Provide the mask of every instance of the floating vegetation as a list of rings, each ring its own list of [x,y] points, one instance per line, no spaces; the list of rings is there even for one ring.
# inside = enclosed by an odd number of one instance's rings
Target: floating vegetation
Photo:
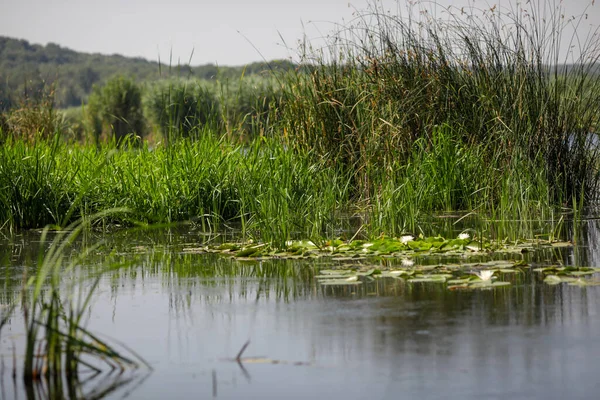
[[[468,235],[462,234],[456,239],[446,239],[440,236],[414,238],[408,235],[397,238],[382,237],[372,241],[360,240],[345,241],[340,239],[329,240],[319,244],[309,240],[301,240],[287,241],[283,249],[267,243],[255,243],[251,241],[246,243],[226,243],[201,247],[192,247],[184,248],[183,252],[194,253],[217,253],[243,260],[279,258],[315,258],[327,256],[339,261],[360,259],[375,256],[398,258],[404,266],[409,267],[415,263],[412,257],[437,254],[467,256],[472,255],[487,255],[495,253],[512,253],[521,254],[544,248],[573,246],[570,242],[556,242],[544,240],[493,241],[486,239],[471,239]]]
[[[437,266],[417,266],[411,269],[407,269],[384,271],[372,268],[363,272],[349,269],[343,270],[321,270],[319,275],[315,277],[321,285],[327,286],[340,285],[338,286],[351,285],[359,285],[366,282],[384,278],[401,279],[410,284],[447,284],[448,290],[467,289],[491,289],[503,286],[508,286],[511,282],[495,281],[492,280],[495,271],[502,271],[501,269],[495,270],[482,270],[473,274],[466,274],[465,268],[457,268],[454,266],[439,265]],[[517,270],[509,270],[512,272],[517,272]],[[487,278],[482,280],[481,276]]]
[[[566,283],[571,286],[595,286],[600,285],[600,281],[595,280],[583,279],[583,277],[592,275],[596,273],[600,272],[600,268],[564,266],[549,266],[545,267],[536,268],[532,271],[545,275],[543,282],[549,285],[557,285],[562,283]]]
[[[321,286],[356,286],[382,278],[400,279],[409,284],[445,284],[449,290],[468,290],[491,289],[510,286],[511,282],[498,279],[509,274],[515,275],[524,274],[529,265],[525,260],[492,260],[476,262],[442,263],[435,265],[421,265],[416,260],[430,262],[436,256],[451,256],[461,259],[478,256],[483,257],[521,255],[544,249],[573,247],[572,242],[543,240],[493,241],[462,234],[453,240],[438,236],[417,238],[407,235],[396,238],[381,237],[374,240],[354,240],[348,241],[337,239],[319,243],[308,240],[287,241],[282,249],[268,243],[227,243],[182,249],[184,253],[215,253],[245,262],[257,262],[270,259],[314,259],[325,258],[340,265],[331,269],[321,269],[316,278]],[[584,286],[594,282],[576,279],[599,272],[600,268],[578,267],[544,266],[532,270],[549,275],[545,282],[549,284],[567,283]]]

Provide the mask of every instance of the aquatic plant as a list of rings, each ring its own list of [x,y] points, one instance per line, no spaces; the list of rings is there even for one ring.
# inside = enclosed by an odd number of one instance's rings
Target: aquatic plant
[[[162,134],[165,141],[172,142],[181,138],[193,137],[206,124],[213,124],[218,128],[219,104],[211,85],[198,81],[179,79],[171,79],[158,82],[149,87],[145,96],[145,105],[147,112]]]
[[[114,141],[117,145],[121,144],[126,137],[136,138],[144,136],[146,128],[146,120],[143,114],[142,105],[142,93],[140,88],[132,79],[121,76],[116,76],[108,81],[104,86],[94,86],[86,111],[95,141],[98,145],[102,137],[109,141]]]
[[[419,229],[412,217],[442,211],[463,209],[484,211],[499,219],[517,219],[546,218],[550,206],[569,203],[583,195],[588,201],[596,196],[599,181],[598,148],[595,138],[600,90],[596,74],[598,35],[576,31],[583,28],[584,15],[567,18],[563,3],[542,1],[506,8],[480,9],[474,5],[458,9],[431,2],[416,1],[404,12],[401,5],[390,13],[378,1],[331,35],[331,46],[319,53],[305,53],[306,69],[294,76],[287,74],[281,118],[278,122],[292,147],[311,150],[352,175],[352,195],[369,202],[371,230],[393,234]],[[569,49],[561,48],[571,26],[575,29]]]
[[[498,239],[531,237],[540,232],[559,233],[565,208],[582,209],[598,192],[600,166],[595,136],[600,92],[593,64],[597,59],[592,35],[574,64],[560,63],[555,46],[566,23],[542,1],[532,13],[498,8],[480,15],[474,7],[463,13],[452,12],[443,20],[430,17],[417,1],[405,16],[386,13],[375,4],[334,36],[338,44],[331,48],[336,57],[307,57],[301,69],[273,75],[260,84],[254,81],[204,83],[212,106],[205,109],[189,91],[197,82],[176,83],[170,92],[160,91],[157,124],[178,137],[193,131],[192,137],[116,151],[110,143],[95,148],[42,139],[28,145],[9,139],[0,150],[0,224],[14,228],[41,227],[50,222],[64,225],[83,215],[114,207],[127,207],[136,221],[155,223],[191,221],[209,232],[227,225],[241,228],[243,237],[282,244],[291,239],[308,238],[319,244],[327,238],[352,235],[372,239],[382,234],[397,237],[407,234],[454,234],[454,222],[442,222],[444,215],[455,211],[463,229]],[[195,112],[214,108],[221,112],[212,125]],[[125,216],[112,216],[111,223],[128,223]],[[86,111],[98,117],[93,101]],[[125,83],[114,93],[129,92]],[[519,232],[509,223],[519,219]]]
[[[134,369],[142,365],[151,368],[143,360],[128,349],[118,350],[116,346],[100,338],[85,327],[85,316],[89,309],[94,292],[105,270],[98,273],[89,285],[78,277],[76,267],[82,264],[88,255],[100,247],[99,243],[88,247],[74,255],[67,252],[84,229],[88,229],[92,222],[115,212],[121,212],[125,210],[108,210],[93,216],[77,221],[57,233],[46,250],[46,241],[52,232],[49,228],[44,229],[41,239],[41,253],[38,265],[29,277],[30,269],[26,267],[20,305],[23,311],[26,338],[23,368],[22,374],[26,385],[31,385],[44,380],[58,398],[63,396],[63,390],[75,391],[80,385],[80,374],[84,372],[92,373],[92,376],[113,371],[123,372],[127,369]],[[3,320],[0,324],[0,332],[17,306],[16,301],[3,316]],[[112,265],[108,269],[115,269],[120,266]],[[70,283],[65,285],[65,278],[69,278]]]
[[[480,271],[475,272],[475,273],[476,276],[483,281],[490,281],[494,275],[494,271],[492,270],[482,270]]]

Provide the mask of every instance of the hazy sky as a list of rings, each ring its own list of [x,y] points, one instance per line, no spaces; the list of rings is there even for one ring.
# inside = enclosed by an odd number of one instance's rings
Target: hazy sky
[[[25,39],[33,43],[44,44],[51,42],[79,51],[138,56],[157,61],[159,53],[162,61],[168,62],[170,51],[174,61],[188,62],[193,50],[192,64],[217,63],[221,65],[237,65],[267,59],[297,57],[297,41],[305,35],[317,45],[319,38],[332,30],[335,24],[350,20],[355,9],[364,10],[371,0],[328,0],[120,0],[0,0],[0,35]],[[581,12],[588,0],[564,0],[568,12]],[[595,5],[590,11],[589,21],[598,24],[600,18],[599,5]],[[467,4],[468,0],[440,0],[439,4],[461,6]],[[396,7],[394,0],[385,0],[385,8]],[[495,1],[475,0],[475,4],[485,6]],[[407,0],[399,0],[402,8]],[[287,48],[281,38],[287,43]]]

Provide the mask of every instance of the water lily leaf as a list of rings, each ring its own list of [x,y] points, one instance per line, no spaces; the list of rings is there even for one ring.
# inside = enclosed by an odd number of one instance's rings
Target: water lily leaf
[[[322,275],[335,275],[350,274],[354,274],[354,271],[350,270],[346,270],[342,269],[338,270],[329,270],[325,269],[327,270],[321,270],[318,272]]]
[[[469,278],[463,278],[461,279],[452,279],[447,281],[448,284],[451,285],[461,285],[469,283],[472,280]]]
[[[225,250],[234,251],[236,251],[240,249],[240,248],[239,244],[231,243],[224,243],[215,248],[221,251]]]
[[[340,279],[329,279],[320,281],[319,280],[319,284],[323,286],[339,286],[354,285],[358,285],[362,284],[362,282],[357,280],[353,281],[354,280]]]
[[[597,272],[593,270],[592,271],[586,270],[580,270],[578,271],[569,271],[567,274],[571,276],[580,276],[591,275]]]
[[[541,267],[533,269],[534,272],[540,272],[546,274],[550,273],[554,273],[555,274],[563,271],[565,269],[562,267],[553,266],[549,267]]]
[[[240,251],[235,254],[235,257],[249,257],[251,256],[258,251],[258,249],[251,247],[253,248],[247,248]]]
[[[525,273],[522,270],[517,268],[511,269],[501,268],[503,269],[498,269],[499,272],[504,273]]]
[[[553,275],[549,275],[544,279],[544,283],[551,285],[554,285],[562,283],[571,283],[576,281],[578,279],[572,277]]]
[[[381,270],[377,269],[371,269],[363,273],[358,274],[360,275],[365,276],[379,275],[381,274]]]
[[[476,281],[470,284],[469,287],[471,289],[489,289],[511,285],[511,283],[510,282],[498,281],[484,280],[486,281]]]
[[[550,244],[552,245],[550,246],[555,247],[573,247],[573,244],[570,242],[554,242]]]
[[[445,283],[448,277],[447,275],[441,274],[434,274],[430,275],[418,275],[413,278],[409,278],[408,282],[415,283],[421,282],[430,283]]]
[[[422,265],[418,266],[415,266],[415,269],[421,271],[421,272],[425,271],[429,271],[434,270],[439,266],[433,265]]]
[[[596,280],[592,280],[576,279],[576,280],[569,282],[568,281],[568,285],[573,286],[581,286],[579,287],[588,286],[598,286],[600,285],[600,281]]]
[[[544,283],[551,285],[556,285],[562,283],[562,281],[560,277],[555,275],[549,275],[544,279]]]
[[[407,276],[411,274],[411,271],[401,270],[395,270],[391,271],[382,271],[380,275],[378,276],[385,277],[390,277],[395,278],[406,275]]]
[[[469,285],[467,284],[458,284],[456,285],[450,285],[447,287],[449,291],[450,290],[467,290],[469,289]]]
[[[344,243],[343,241],[339,239],[334,239],[336,240],[332,240],[325,242],[326,246],[330,246],[334,248],[336,248],[343,244]]]

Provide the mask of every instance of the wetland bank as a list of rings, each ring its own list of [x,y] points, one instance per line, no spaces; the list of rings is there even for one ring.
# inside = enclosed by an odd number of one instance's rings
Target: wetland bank
[[[27,99],[2,114],[0,159],[0,191],[2,312],[0,378],[3,398],[95,398],[192,396],[276,398],[337,394],[352,398],[389,398],[400,392],[412,397],[590,398],[597,389],[595,375],[600,347],[592,336],[600,324],[596,308],[598,294],[597,214],[594,210],[600,173],[596,135],[600,101],[595,34],[564,59],[558,48],[561,36],[577,19],[565,19],[552,2],[527,9],[460,10],[449,20],[432,18],[418,2],[408,18],[383,12],[376,4],[334,35],[337,45],[315,58],[307,56],[295,70],[274,71],[268,76],[231,82],[172,79],[142,84],[120,76],[95,89],[76,116],[54,109],[51,98]]]

